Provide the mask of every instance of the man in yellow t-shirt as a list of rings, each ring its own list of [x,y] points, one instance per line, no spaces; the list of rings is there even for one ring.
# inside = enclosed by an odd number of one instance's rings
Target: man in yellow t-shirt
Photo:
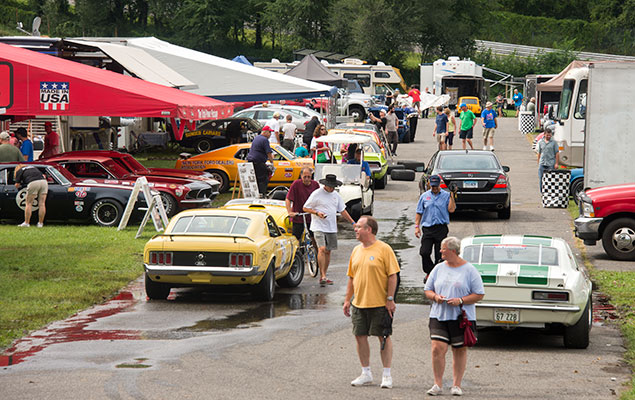
[[[348,317],[352,315],[353,329],[357,344],[357,349],[362,369],[362,374],[350,383],[354,386],[360,386],[372,383],[372,374],[370,368],[370,349],[368,341],[368,335],[378,336],[381,344],[385,334],[383,322],[386,313],[391,319],[396,308],[394,296],[397,284],[397,274],[400,270],[396,257],[392,249],[388,244],[376,239],[378,228],[377,220],[369,216],[362,216],[355,225],[356,239],[362,243],[354,248],[351,254],[347,273],[349,277],[343,309],[344,314]],[[392,342],[388,334],[381,350],[381,358],[384,369],[381,388],[392,388],[392,380],[390,371],[393,349]]]

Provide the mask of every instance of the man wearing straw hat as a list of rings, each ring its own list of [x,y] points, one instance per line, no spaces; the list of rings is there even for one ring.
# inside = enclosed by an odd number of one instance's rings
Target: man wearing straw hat
[[[318,180],[323,187],[312,192],[303,207],[304,212],[315,215],[319,218],[311,218],[311,222],[310,229],[313,233],[318,247],[318,262],[320,273],[320,285],[332,285],[333,281],[327,278],[327,272],[330,262],[331,251],[337,250],[337,219],[336,215],[338,212],[348,221],[352,224],[356,223],[347,212],[345,204],[343,200],[335,188],[343,184],[334,174],[327,174],[324,179]]]

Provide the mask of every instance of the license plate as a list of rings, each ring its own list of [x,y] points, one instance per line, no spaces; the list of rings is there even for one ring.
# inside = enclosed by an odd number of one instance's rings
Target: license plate
[[[520,310],[512,309],[494,309],[494,320],[496,323],[507,324],[518,324],[520,320]]]
[[[464,181],[463,184],[463,188],[470,189],[477,189],[478,187],[478,182],[476,181]]]

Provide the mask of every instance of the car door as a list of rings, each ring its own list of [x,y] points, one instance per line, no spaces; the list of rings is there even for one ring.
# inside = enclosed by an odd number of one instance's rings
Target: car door
[[[273,153],[274,164],[275,170],[273,175],[270,180],[270,183],[276,185],[285,184],[293,181],[294,177],[294,167],[291,161],[281,154],[278,150],[278,147],[272,149]],[[296,175],[299,176],[299,173]]]
[[[14,185],[13,175],[14,173],[14,166],[6,166],[0,170],[0,215],[2,219],[15,219],[23,216],[23,209],[20,209],[16,201],[16,197],[18,190]]]
[[[267,228],[269,235],[272,239],[274,244],[274,248],[273,248],[275,260],[275,270],[276,274],[286,263],[286,258],[289,257],[286,249],[284,245],[284,241],[277,225],[272,217],[268,216],[266,220]]]

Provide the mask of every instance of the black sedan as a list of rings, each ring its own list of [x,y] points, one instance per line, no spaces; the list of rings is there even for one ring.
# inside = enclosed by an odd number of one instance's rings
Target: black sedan
[[[46,221],[57,221],[61,222],[76,221],[91,222],[101,226],[117,226],[122,216],[125,207],[132,191],[132,186],[112,184],[102,179],[81,179],[74,176],[64,168],[53,163],[40,162],[26,163],[37,167],[47,179],[48,185],[48,194],[46,200]],[[18,221],[23,220],[26,200],[26,187],[16,188],[14,180],[14,171],[17,163],[0,163],[0,220]],[[135,209],[132,214],[132,219],[138,219],[143,216],[143,212],[138,208],[147,206],[142,193],[140,194]],[[37,219],[37,198],[32,206],[34,211],[32,218]]]
[[[186,131],[180,143],[183,147],[194,148],[197,153],[204,153],[219,148],[224,147],[230,144],[230,139],[233,135],[235,139],[234,143],[242,143],[247,142],[249,138],[258,134],[263,127],[260,122],[250,118],[227,118],[208,121],[198,126],[196,130],[190,131]]]
[[[478,150],[447,150],[436,152],[429,161],[419,184],[421,193],[429,189],[428,178],[433,175],[439,175],[442,181],[440,187],[446,191],[456,187],[457,193],[456,204],[458,209],[472,209],[496,211],[499,219],[509,219],[511,215],[511,188],[508,173],[510,169],[506,166],[502,166],[494,152]]]

